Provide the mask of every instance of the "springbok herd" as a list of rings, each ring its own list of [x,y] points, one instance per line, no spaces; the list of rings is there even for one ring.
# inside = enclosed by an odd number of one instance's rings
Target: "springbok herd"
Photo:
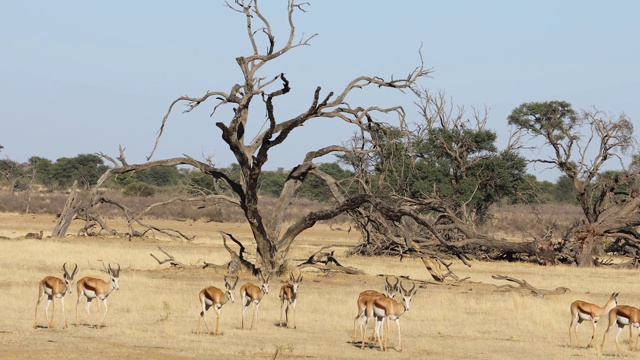
[[[366,290],[360,293],[357,300],[357,314],[354,319],[352,340],[361,339],[361,350],[370,341],[377,341],[382,352],[388,350],[388,320],[394,321],[398,332],[398,343],[397,350],[401,352],[400,316],[410,308],[411,301],[417,290],[414,282],[409,289],[395,276],[393,282],[387,277],[384,285],[385,289],[384,293],[373,290]],[[595,346],[599,353],[603,350],[607,334],[617,325],[615,340],[618,353],[622,354],[618,339],[625,326],[629,325],[629,350],[637,350],[640,337],[640,309],[627,305],[619,305],[617,300],[619,293],[615,291],[602,307],[582,300],[576,300],[570,305],[571,319],[569,330],[570,346],[578,345],[577,327],[584,321],[591,321],[593,331],[587,347]],[[82,296],[86,298],[85,308],[87,323],[93,327],[90,317],[90,306],[93,299],[98,298],[104,306],[104,312],[96,327],[101,328],[108,310],[107,299],[112,292],[119,289],[120,264],[115,269],[109,264],[105,271],[110,277],[108,282],[98,278],[84,277],[76,282],[77,297],[75,326],[78,327],[78,310]],[[40,281],[33,328],[37,328],[37,314],[40,303],[47,296],[45,314],[49,328],[53,328],[53,322],[55,305],[54,298],[59,298],[65,323],[64,328],[68,327],[64,306],[64,298],[67,293],[71,294],[73,281],[78,269],[76,264],[71,274],[64,263],[62,268],[63,272],[63,279],[48,275]],[[207,286],[199,292],[199,301],[202,307],[196,333],[200,334],[201,322],[205,323],[207,334],[212,334],[206,319],[206,312],[213,306],[216,313],[215,335],[219,335],[219,319],[222,306],[229,301],[235,302],[234,294],[239,278],[235,276],[224,276],[224,291],[214,286]],[[279,325],[295,328],[295,312],[298,289],[303,279],[302,274],[295,275],[291,273],[288,282],[280,287],[279,296],[281,307]],[[253,314],[249,330],[254,329],[260,303],[264,296],[269,293],[269,277],[259,273],[260,287],[248,282],[241,286],[240,291],[242,298],[242,329],[245,330],[245,314],[248,307],[253,304]],[[608,323],[599,348],[594,342],[599,318],[608,315]],[[374,331],[369,339],[366,338],[367,326],[372,317],[376,319]],[[638,336],[634,344],[632,331],[634,327],[638,329]],[[49,306],[54,303],[51,316],[49,316]],[[293,320],[289,319],[289,311],[293,309]],[[394,300],[397,295],[401,296],[401,302]],[[359,327],[360,337],[355,336]]]
[[[366,342],[366,328],[371,318],[376,318],[375,331],[370,340],[378,342],[381,350],[386,351],[388,347],[388,320],[395,321],[398,332],[398,351],[401,351],[400,325],[399,318],[410,306],[411,300],[418,290],[414,282],[408,290],[397,277],[393,284],[387,276],[385,284],[385,293],[370,290],[362,291],[357,300],[358,313],[354,320],[353,342],[356,342],[356,328],[360,328],[362,343],[361,348],[364,349]],[[108,310],[107,299],[112,292],[119,289],[120,264],[115,269],[109,264],[104,270],[110,276],[109,283],[99,278],[85,277],[76,282],[77,297],[75,326],[78,327],[78,310],[82,296],[86,297],[86,321],[90,327],[94,327],[90,314],[90,306],[93,299],[98,298],[104,306],[104,311],[96,327],[102,327]],[[40,304],[46,295],[45,315],[50,329],[53,325],[55,305],[54,298],[60,299],[64,321],[64,328],[68,327],[64,306],[64,298],[67,293],[71,294],[73,281],[78,270],[77,263],[70,273],[65,263],[62,268],[63,272],[63,279],[53,276],[47,276],[40,281],[33,328],[37,328],[37,315]],[[196,333],[200,334],[201,323],[204,322],[208,335],[212,334],[206,319],[206,312],[213,306],[216,316],[215,336],[219,335],[219,319],[222,306],[229,301],[235,302],[234,294],[239,278],[235,276],[226,275],[224,279],[224,290],[214,286],[208,286],[201,290],[198,295],[202,310],[200,314]],[[296,328],[295,312],[298,289],[303,279],[302,275],[290,273],[289,281],[280,287],[279,296],[281,306],[279,326]],[[242,329],[245,330],[245,316],[247,308],[252,304],[253,312],[250,329],[254,329],[261,300],[269,291],[270,277],[258,272],[260,287],[248,282],[241,286],[240,291],[242,298]],[[401,304],[394,299],[398,293],[402,298]],[[53,303],[51,316],[49,316],[49,306]],[[293,311],[293,319],[289,318],[290,310]]]

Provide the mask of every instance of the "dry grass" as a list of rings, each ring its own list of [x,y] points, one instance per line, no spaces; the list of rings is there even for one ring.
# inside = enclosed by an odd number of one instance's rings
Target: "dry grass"
[[[427,358],[450,359],[543,359],[597,358],[595,349],[568,347],[569,304],[578,298],[602,305],[613,291],[620,291],[620,303],[640,305],[640,290],[636,285],[637,270],[580,269],[561,266],[545,267],[523,264],[474,262],[470,269],[457,262],[452,269],[461,277],[470,277],[465,283],[443,285],[429,284],[415,295],[410,311],[401,317],[403,350],[398,353],[395,325],[391,325],[390,352],[384,353],[373,347],[361,351],[351,340],[358,293],[366,289],[382,290],[383,280],[378,274],[390,274],[424,280],[430,279],[421,262],[413,259],[339,257],[345,265],[362,268],[368,276],[327,275],[313,271],[305,271],[297,309],[297,330],[277,327],[280,311],[277,295],[283,279],[272,279],[271,290],[259,307],[257,331],[240,330],[241,308],[239,302],[226,304],[222,309],[219,336],[195,335],[199,310],[198,291],[208,285],[223,286],[223,275],[211,270],[187,270],[158,265],[149,255],[160,245],[185,263],[194,263],[201,259],[222,264],[228,258],[217,233],[221,229],[232,232],[245,241],[251,241],[246,227],[239,225],[196,222],[175,222],[167,225],[185,228],[199,235],[193,243],[180,243],[162,239],[152,240],[93,239],[69,237],[61,240],[29,240],[15,236],[39,228],[50,232],[53,216],[0,214],[0,235],[15,237],[11,240],[1,240],[0,297],[0,358],[123,358],[174,359],[204,357],[224,359],[271,359],[277,350],[279,359],[408,359]],[[44,310],[40,307],[37,330],[32,328],[38,281],[46,275],[60,276],[62,262],[79,263],[78,278],[88,275],[106,278],[99,260],[121,264],[120,290],[111,294],[104,329],[86,327],[81,305],[79,327],[74,326],[76,293],[67,296],[66,314],[71,326],[63,330],[60,305],[56,300],[54,329],[45,328]],[[327,225],[304,232],[292,251],[292,259],[303,259],[326,243],[337,244],[339,253],[358,240],[356,234],[329,230]],[[540,288],[570,287],[571,292],[559,296],[537,297],[527,293],[499,291],[495,285],[506,284],[491,278],[494,273],[523,279]],[[578,328],[582,347],[590,335],[589,324]],[[607,357],[615,354],[613,336],[609,336],[604,352]],[[601,341],[606,321],[601,321],[597,341]],[[98,305],[92,304],[93,319],[98,318]],[[215,323],[214,311],[209,311],[210,325]],[[244,275],[239,283],[256,280]],[[621,337],[626,348],[626,330]]]

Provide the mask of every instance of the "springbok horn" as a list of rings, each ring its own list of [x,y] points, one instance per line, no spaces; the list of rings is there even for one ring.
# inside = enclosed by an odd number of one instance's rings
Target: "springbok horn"
[[[414,283],[412,283],[413,286],[412,287],[409,291],[408,294],[412,293],[416,286],[416,284]]]

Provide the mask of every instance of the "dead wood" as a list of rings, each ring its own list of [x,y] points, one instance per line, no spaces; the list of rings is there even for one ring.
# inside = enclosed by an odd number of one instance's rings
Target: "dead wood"
[[[142,220],[143,216],[152,209],[156,207],[166,205],[180,201],[186,201],[182,198],[173,198],[169,200],[152,204],[138,213],[117,201],[103,196],[94,197],[92,201],[95,204],[91,207],[101,204],[109,204],[115,206],[121,210],[127,222],[129,239],[133,237],[142,237],[151,232],[156,232],[167,235],[173,239],[178,239],[190,241],[196,237],[187,235],[180,231],[172,228],[163,228],[147,223]],[[94,222],[98,223],[102,229],[110,233],[115,231],[110,229],[97,213],[91,214],[86,213],[87,224],[80,230],[86,232],[93,226],[95,226]],[[141,226],[144,230],[140,232],[135,229],[134,224]],[[99,229],[98,233],[102,232]]]
[[[71,191],[62,211],[54,228],[52,232],[52,238],[60,238],[65,236],[68,229],[72,221],[79,210],[80,207],[77,198],[77,180],[73,182]]]
[[[324,245],[317,251],[310,256],[304,264],[310,264],[321,263],[327,265],[331,263],[337,266],[342,266],[335,258],[333,255],[335,251],[325,252],[323,250],[333,247],[335,245]]]
[[[235,238],[232,234],[221,231],[220,232],[223,238],[223,243],[225,248],[229,253],[231,260],[228,265],[228,269],[230,273],[235,274],[242,270],[251,272],[252,274],[257,275],[258,271],[256,265],[245,259],[244,256],[245,248],[241,242]],[[226,241],[227,237],[239,246],[239,252],[235,251],[228,246]]]
[[[296,266],[301,269],[310,267],[327,272],[343,272],[350,275],[365,275],[364,271],[351,267],[339,266],[332,264],[327,265],[315,263],[313,264],[303,263]]]
[[[594,262],[595,266],[604,267],[608,267],[618,269],[638,269],[640,266],[640,258],[636,257],[624,262],[616,263],[610,258],[606,259],[602,259],[595,257]]]
[[[420,258],[433,279],[439,282],[444,282],[448,276],[454,280],[454,281],[459,282],[465,280],[469,278],[460,279],[457,275],[456,276],[450,268],[453,263],[447,263],[441,258],[437,256],[424,256]],[[446,272],[441,268],[443,267],[447,270]]]
[[[235,238],[232,234],[220,231],[223,239],[223,245],[228,252],[231,258],[229,262],[220,265],[207,262],[203,260],[199,260],[196,264],[186,264],[178,260],[174,256],[158,246],[158,249],[167,257],[162,260],[152,253],[149,254],[161,265],[167,263],[174,267],[183,268],[213,268],[226,271],[227,273],[234,274],[241,272],[249,272],[255,275],[258,275],[258,270],[254,264],[244,258],[245,248],[241,242]],[[239,246],[239,251],[237,252],[229,247],[227,243],[227,238],[228,238]]]
[[[565,287],[559,287],[553,290],[539,289],[531,285],[525,280],[520,280],[504,275],[492,275],[492,278],[498,280],[504,280],[516,283],[521,287],[515,287],[511,285],[496,285],[499,290],[506,291],[520,291],[524,290],[530,292],[536,296],[557,295],[563,294],[571,290]]]
[[[228,268],[229,263],[222,265],[218,265],[204,261],[202,264],[186,264],[178,260],[172,255],[163,249],[159,245],[158,248],[166,257],[166,258],[162,260],[152,253],[149,255],[154,258],[160,265],[168,263],[173,267],[180,268],[202,268],[200,269],[208,268],[212,268],[216,269],[225,270]]]
[[[336,245],[327,245],[323,246],[309,257],[306,261],[296,266],[300,268],[312,267],[324,271],[337,271],[352,275],[364,275],[365,273],[361,270],[354,268],[341,265],[334,256],[334,251],[323,251]]]

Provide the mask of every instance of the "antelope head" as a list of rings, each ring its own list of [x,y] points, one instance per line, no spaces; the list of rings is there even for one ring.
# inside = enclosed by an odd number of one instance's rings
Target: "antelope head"
[[[417,291],[415,283],[411,284],[413,285],[411,289],[405,289],[401,281],[400,283],[400,287],[402,294],[402,303],[404,307],[405,310],[408,311],[410,307],[411,300],[413,296]]]
[[[301,272],[300,272],[298,277],[295,277],[293,273],[290,274],[290,279],[292,286],[292,290],[294,294],[297,294],[297,290],[303,278]]]
[[[389,298],[394,298],[399,291],[399,278],[398,278],[394,276],[395,280],[395,284],[391,284],[389,280],[389,276],[387,276],[386,279],[385,289],[386,293]]]
[[[109,263],[108,270],[108,272],[110,276],[111,287],[114,289],[119,290],[119,282],[120,266],[121,265],[117,264],[118,266],[117,270],[113,269]]]
[[[259,278],[261,282],[261,290],[264,294],[268,294],[269,290],[269,284],[270,276],[272,275],[269,275],[265,278],[260,270],[259,274]]]
[[[72,287],[73,279],[75,275],[77,272],[77,265],[76,263],[74,269],[70,275],[68,271],[66,268],[66,261],[63,265],[64,277],[65,285],[68,292],[70,295],[72,292]]]
[[[229,300],[233,303],[235,302],[234,293],[237,283],[239,278],[236,276],[233,277],[229,276],[225,276],[225,281],[226,295]],[[229,278],[235,278],[233,284],[230,283]]]

